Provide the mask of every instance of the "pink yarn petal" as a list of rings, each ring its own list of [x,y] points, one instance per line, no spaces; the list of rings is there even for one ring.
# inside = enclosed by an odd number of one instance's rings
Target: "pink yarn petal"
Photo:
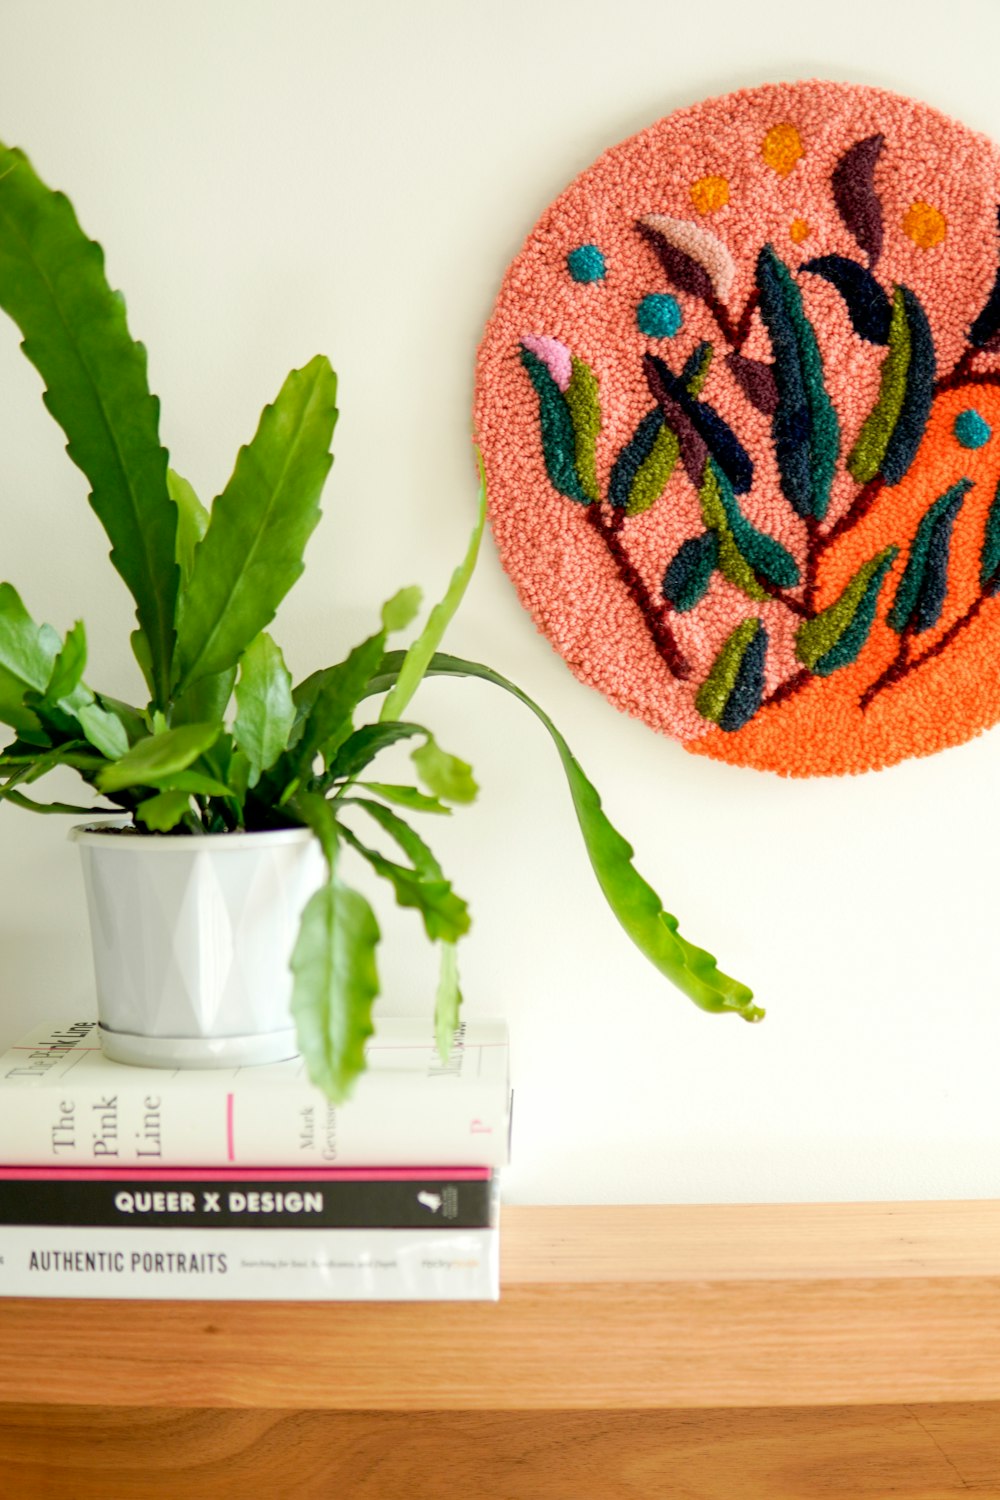
[[[572,372],[572,360],[570,349],[552,336],[522,335],[521,343],[544,363],[560,390],[565,392],[570,384]]]
[[[730,251],[714,234],[693,222],[656,214],[649,214],[641,218],[640,222],[662,236],[670,243],[686,253],[701,264],[711,277],[720,301],[727,303],[736,274],[736,266]]]

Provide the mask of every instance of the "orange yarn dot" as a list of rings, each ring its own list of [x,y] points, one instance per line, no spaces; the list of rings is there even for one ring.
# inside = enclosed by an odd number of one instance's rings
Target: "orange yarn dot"
[[[789,233],[792,240],[798,244],[807,239],[811,231],[809,223],[805,220],[801,218],[796,218],[792,222],[789,228]]]
[[[928,249],[940,244],[945,238],[947,230],[947,222],[940,210],[923,201],[916,201],[907,211],[902,222],[903,231],[919,248]]]
[[[767,133],[761,147],[761,156],[765,163],[781,177],[787,176],[804,154],[801,139],[798,131],[793,124],[783,123],[775,126]]]
[[[706,176],[695,182],[690,189],[691,200],[698,214],[708,215],[716,212],[727,205],[729,201],[729,185],[726,178],[719,176]]]

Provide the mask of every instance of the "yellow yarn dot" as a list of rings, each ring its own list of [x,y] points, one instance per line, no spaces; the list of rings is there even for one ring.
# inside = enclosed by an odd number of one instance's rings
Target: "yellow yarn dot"
[[[775,126],[767,133],[761,147],[761,156],[765,163],[781,177],[787,176],[804,154],[801,139],[798,131],[793,124],[783,123]]]
[[[718,176],[706,176],[693,183],[690,189],[691,200],[697,212],[703,215],[715,213],[729,202],[729,184],[725,178]]]
[[[808,237],[811,232],[810,226],[807,221],[801,218],[796,218],[792,222],[789,228],[789,233],[792,240],[798,244],[803,242]]]
[[[944,241],[947,231],[947,222],[944,216],[938,209],[923,201],[916,201],[907,211],[902,222],[903,231],[918,247],[926,249],[932,248]]]

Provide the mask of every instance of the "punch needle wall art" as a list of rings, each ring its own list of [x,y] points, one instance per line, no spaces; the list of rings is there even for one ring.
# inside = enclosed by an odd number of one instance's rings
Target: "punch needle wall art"
[[[1000,719],[1000,149],[987,139],[919,102],[874,89],[814,81],[742,91],[673,114],[605,154],[548,208],[508,271],[479,352],[476,423],[490,483],[492,521],[503,562],[540,628],[582,681],[696,753],[798,776],[862,771],[960,743]]]

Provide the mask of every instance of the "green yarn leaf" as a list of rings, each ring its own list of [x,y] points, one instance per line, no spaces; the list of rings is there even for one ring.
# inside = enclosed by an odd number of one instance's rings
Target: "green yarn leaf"
[[[834,603],[800,627],[796,635],[796,656],[801,663],[818,676],[827,676],[833,671],[854,661],[868,638],[875,615],[879,595],[884,580],[899,552],[899,547],[888,546],[859,569]]]
[[[1000,589],[1000,482],[998,482],[987,518],[980,562],[980,584],[991,595],[995,595]]]
[[[750,1022],[760,1020],[765,1012],[752,1003],[752,990],[721,972],[712,954],[689,943],[679,932],[677,919],[663,909],[660,899],[632,864],[633,850],[606,817],[599,796],[549,716],[518,687],[485,665],[438,653],[428,667],[428,675],[476,676],[512,694],[538,718],[553,740],[563,766],[582,836],[598,883],[613,914],[645,957],[700,1008],[714,1013],[735,1012]],[[385,692],[391,687],[402,661],[402,653],[388,653],[369,685],[369,693]]]
[[[708,341],[703,341],[696,346],[686,361],[679,378],[689,394],[696,398],[700,395],[707,381],[711,366],[714,352],[712,344]]]
[[[0,147],[0,307],[15,321],[23,336],[22,349],[45,381],[44,404],[66,434],[68,454],[91,483],[90,503],[111,542],[111,560],[132,594],[148,657],[151,691],[161,708],[169,693],[179,572],[174,556],[178,514],[167,488],[167,454],[158,437],[159,404],[148,388],[146,351],[129,333],[123,299],[107,285],[102,248],[85,237],[67,197],[46,187],[22,152]]]
[[[707,460],[700,497],[704,524],[718,536],[720,572],[751,599],[762,600],[769,596],[758,580],[763,579],[778,588],[793,588],[800,582],[800,571],[793,557],[781,543],[755,528],[741,512],[727,476],[713,458]]]
[[[904,403],[911,356],[911,336],[902,289],[894,288],[887,354],[882,366],[879,395],[875,406],[864,423],[847,462],[848,471],[859,484],[867,483],[879,473]]]
[[[588,364],[575,356],[571,356],[571,379],[565,394],[565,399],[573,427],[575,440],[575,466],[581,489],[588,500],[599,502],[601,497],[596,472],[596,445],[601,429],[602,418],[597,378]]]
[[[542,448],[547,474],[554,488],[566,497],[584,504],[592,503],[582,485],[576,467],[576,434],[567,399],[542,360],[522,344],[519,356],[537,394]]]
[[[746,652],[757,635],[761,623],[754,617],[742,622],[727,638],[716,657],[709,675],[699,689],[695,702],[696,710],[707,720],[718,725],[721,721],[733,690]]]
[[[766,590],[759,584],[752,569],[742,555],[734,539],[723,500],[720,473],[713,460],[709,459],[705,466],[703,482],[699,494],[703,519],[707,528],[716,534],[718,541],[718,568],[727,580],[753,600],[762,601],[768,597]]]
[[[917,635],[937,624],[946,597],[951,535],[956,517],[972,484],[968,478],[963,478],[938,497],[923,517],[912,542],[906,566],[887,620],[891,628],[901,635],[906,629]]]
[[[667,425],[661,425],[654,440],[652,449],[640,466],[632,483],[626,508],[626,515],[635,516],[643,513],[651,507],[662,493],[677,463],[680,450],[676,434]]]

